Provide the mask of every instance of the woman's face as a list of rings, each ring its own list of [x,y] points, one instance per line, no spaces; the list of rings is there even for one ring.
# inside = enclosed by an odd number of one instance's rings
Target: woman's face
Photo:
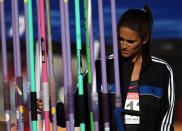
[[[142,48],[142,43],[141,38],[140,38],[138,33],[135,31],[134,31],[127,27],[122,27],[120,28],[119,37],[119,45],[121,52],[121,53],[124,58],[128,58],[132,61],[134,62],[138,56],[142,55],[141,54]]]

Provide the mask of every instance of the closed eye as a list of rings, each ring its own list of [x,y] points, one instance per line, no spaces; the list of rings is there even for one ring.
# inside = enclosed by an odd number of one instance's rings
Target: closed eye
[[[129,44],[132,44],[136,42],[136,40],[126,40]],[[125,39],[124,39],[121,37],[119,37],[120,42],[121,41],[125,41]]]
[[[128,43],[132,44],[136,42],[135,40],[127,40]]]
[[[124,40],[121,36],[119,39],[120,41],[124,41]]]

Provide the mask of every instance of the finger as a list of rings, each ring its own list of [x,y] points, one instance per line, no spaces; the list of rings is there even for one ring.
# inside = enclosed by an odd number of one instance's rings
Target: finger
[[[38,115],[39,114],[43,113],[41,111],[37,111]]]
[[[37,101],[40,101],[40,98],[37,98]]]
[[[38,102],[42,102],[42,101],[39,97],[37,100]]]
[[[37,106],[42,106],[44,104],[40,102],[36,103],[39,105]]]
[[[38,112],[40,115],[42,113],[42,109],[38,109],[37,113]]]
[[[43,106],[40,106],[39,109],[43,110]]]
[[[38,108],[39,109],[43,109],[43,105],[38,105],[37,109]]]

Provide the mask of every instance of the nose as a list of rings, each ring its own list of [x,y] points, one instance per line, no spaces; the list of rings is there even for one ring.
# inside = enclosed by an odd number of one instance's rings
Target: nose
[[[122,49],[126,49],[128,46],[127,42],[124,40],[120,42]]]

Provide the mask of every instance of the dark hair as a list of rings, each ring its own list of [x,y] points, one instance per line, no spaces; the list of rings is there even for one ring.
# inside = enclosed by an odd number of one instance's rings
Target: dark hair
[[[117,28],[118,37],[119,39],[120,27],[127,27],[137,32],[139,35],[142,41],[142,42],[147,39],[148,36],[149,38],[149,39],[146,44],[143,45],[142,50],[142,55],[144,62],[144,67],[147,67],[149,64],[151,60],[150,51],[150,38],[152,31],[153,24],[153,20],[152,13],[148,5],[145,5],[143,9],[130,9],[123,14],[120,18]]]

